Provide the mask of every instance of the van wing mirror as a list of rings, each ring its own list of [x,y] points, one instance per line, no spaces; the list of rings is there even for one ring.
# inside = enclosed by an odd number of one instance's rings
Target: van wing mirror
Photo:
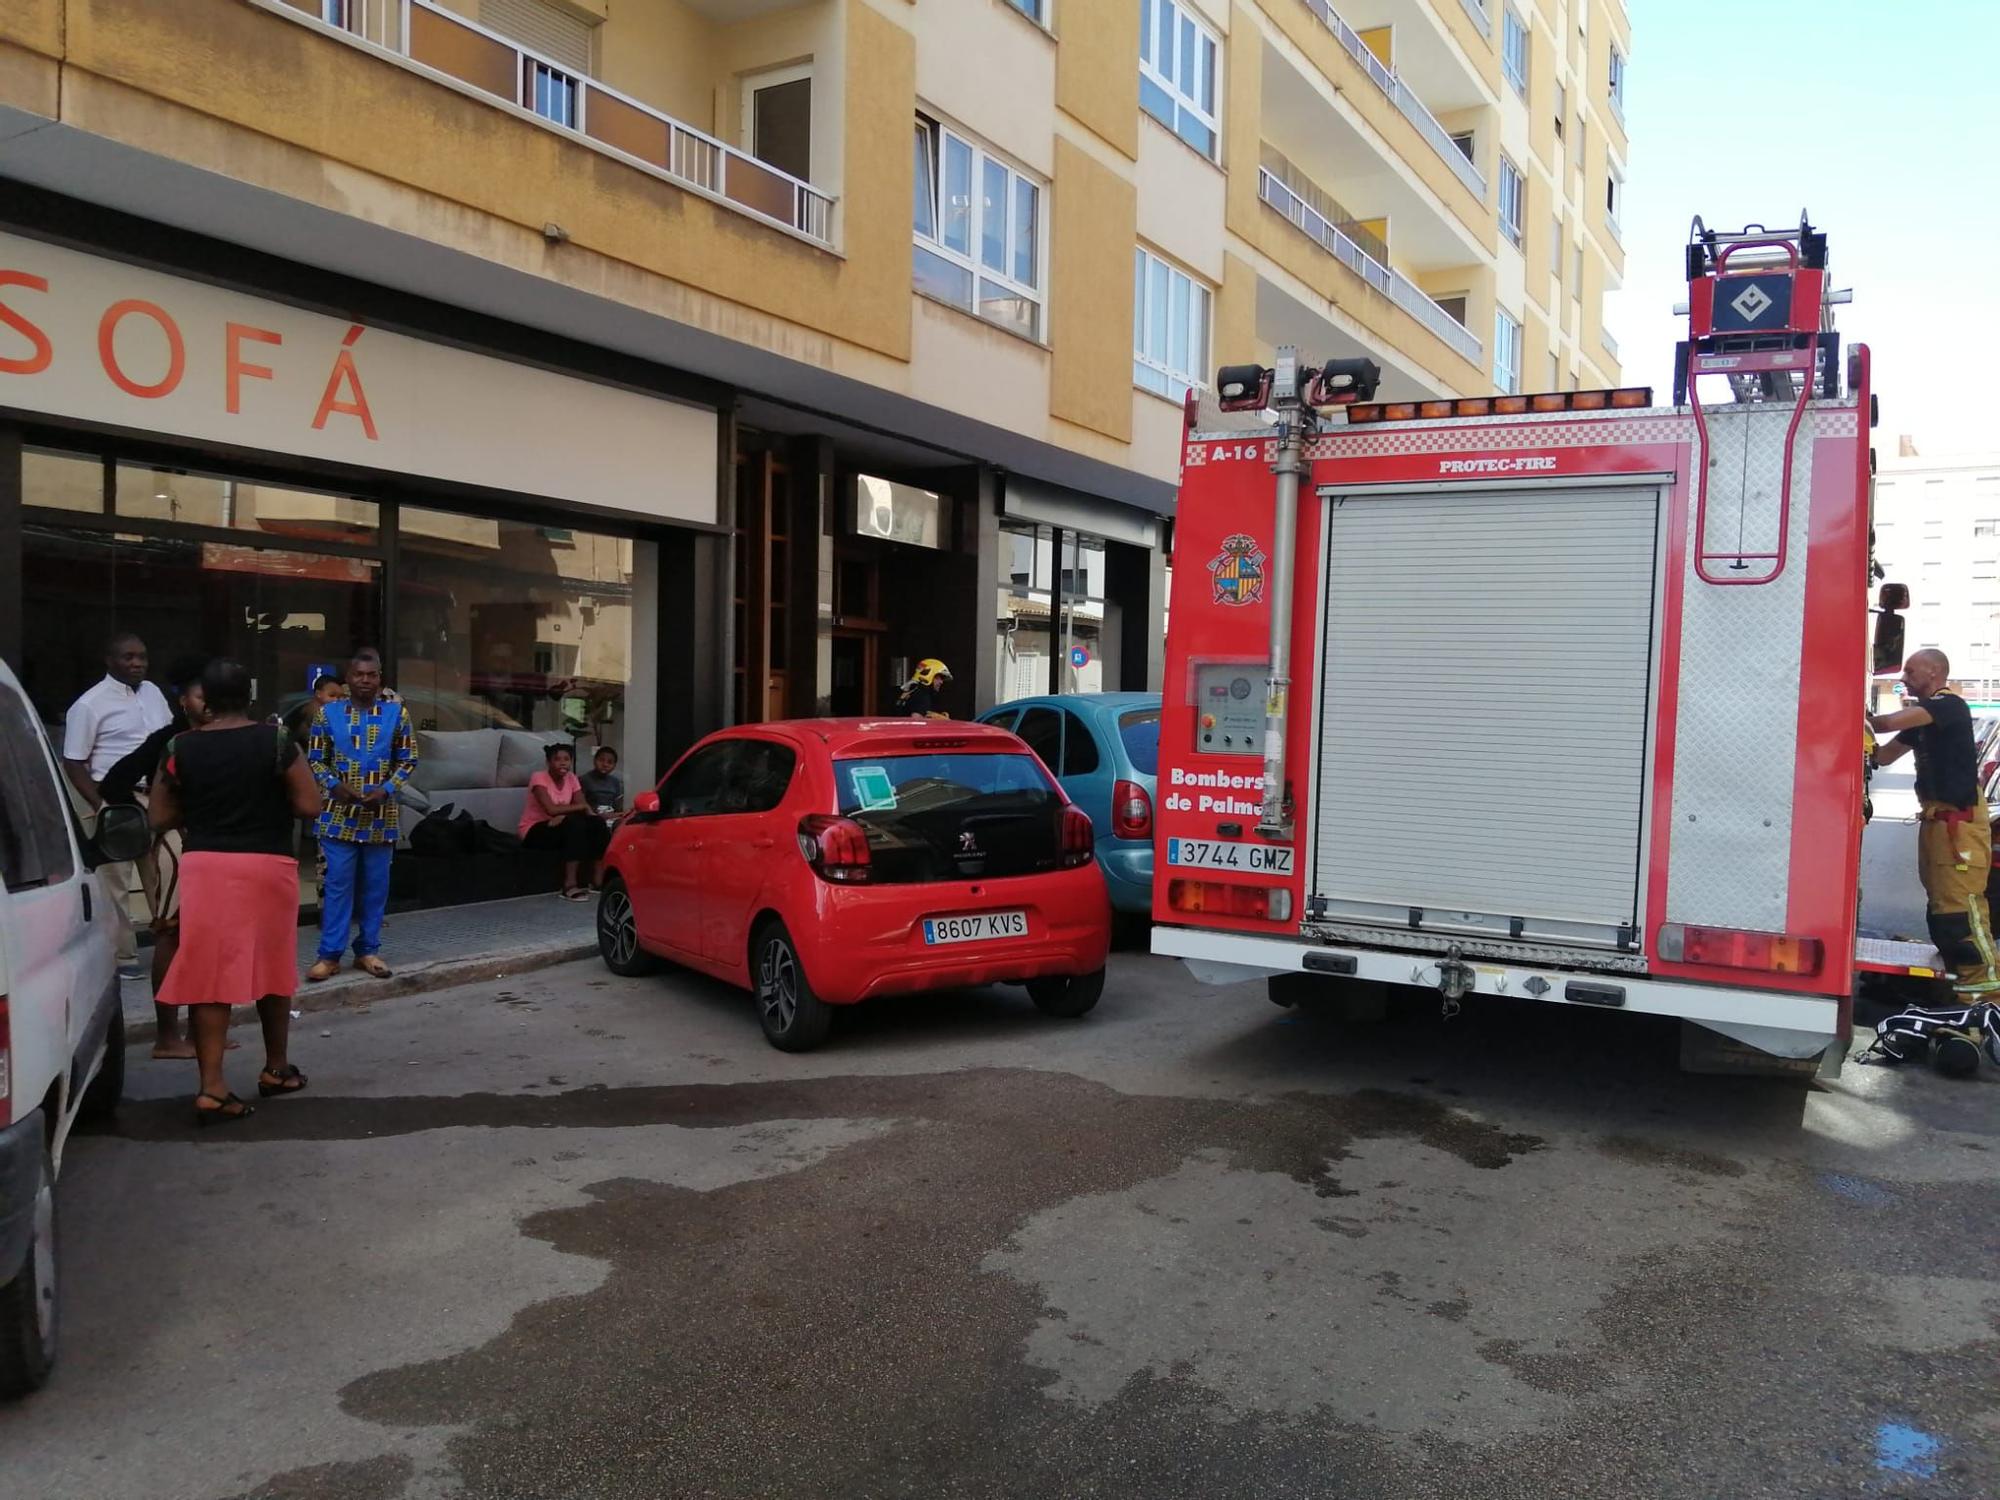
[[[1877,674],[1896,671],[1904,661],[1905,621],[1899,614],[1886,610],[1876,615],[1873,639],[1873,671]]]
[[[151,847],[152,833],[146,812],[137,806],[129,804],[110,804],[101,808],[97,814],[95,830],[90,841],[96,863],[118,863],[141,859]]]

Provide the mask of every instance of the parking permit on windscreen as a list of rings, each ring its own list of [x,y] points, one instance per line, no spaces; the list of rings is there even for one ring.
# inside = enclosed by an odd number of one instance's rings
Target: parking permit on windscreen
[[[895,787],[885,767],[864,765],[852,767],[850,771],[851,784],[861,811],[879,811],[894,810],[897,805]]]

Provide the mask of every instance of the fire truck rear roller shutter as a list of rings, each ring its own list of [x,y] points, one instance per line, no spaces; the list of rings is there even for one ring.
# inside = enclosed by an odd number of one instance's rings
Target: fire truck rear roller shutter
[[[1658,500],[1652,489],[1554,489],[1360,496],[1336,505],[1329,532],[1324,739],[1318,755],[1313,890],[1337,903],[1484,913],[1599,932],[1606,943],[1635,922],[1651,664]]]

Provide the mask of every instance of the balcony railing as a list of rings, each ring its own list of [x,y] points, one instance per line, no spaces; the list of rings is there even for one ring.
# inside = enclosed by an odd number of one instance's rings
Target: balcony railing
[[[1483,37],[1491,39],[1491,20],[1487,10],[1486,0],[1460,0],[1461,6],[1474,23]]]
[[[1359,218],[1323,190],[1271,144],[1262,143],[1260,165],[1286,189],[1357,246],[1364,255],[1386,267],[1389,257],[1386,242],[1378,235],[1364,226]]]
[[[551,127],[581,136],[651,173],[824,246],[831,246],[832,199],[812,186],[678,120],[427,0],[280,0],[276,12],[305,17],[524,110]]]
[[[1391,100],[1481,203],[1486,202],[1486,178],[1455,144],[1447,130],[1439,123],[1413,91],[1392,68],[1382,62],[1354,30],[1335,12],[1327,0],[1302,0],[1308,10],[1320,21],[1382,91]]]
[[[1267,165],[1258,172],[1260,197],[1377,291],[1385,295],[1466,360],[1478,366],[1482,361],[1482,342],[1411,281],[1366,252],[1352,235],[1335,225]]]

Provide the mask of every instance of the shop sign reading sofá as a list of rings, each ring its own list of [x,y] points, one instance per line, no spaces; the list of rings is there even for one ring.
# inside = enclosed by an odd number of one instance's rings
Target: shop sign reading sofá
[[[409,337],[19,237],[0,233],[0,406],[141,431],[467,483],[669,519],[714,522],[717,422],[713,411]]]

